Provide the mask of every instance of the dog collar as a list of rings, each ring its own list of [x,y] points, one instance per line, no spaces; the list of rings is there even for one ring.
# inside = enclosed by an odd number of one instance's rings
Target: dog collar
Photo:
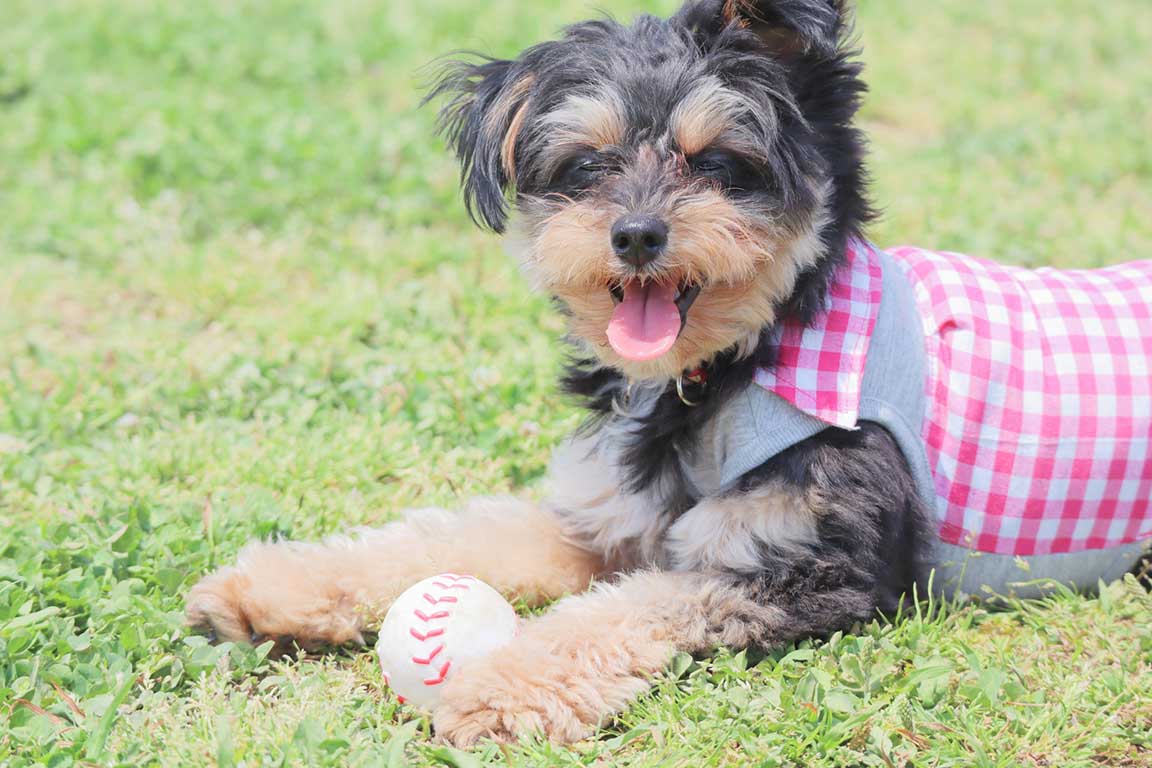
[[[694,387],[699,389],[701,396],[708,380],[708,376],[706,370],[701,366],[687,372],[682,373],[676,380],[676,386],[678,397],[684,405],[691,407],[698,407],[703,401],[701,400],[693,400],[687,393],[686,382]]]

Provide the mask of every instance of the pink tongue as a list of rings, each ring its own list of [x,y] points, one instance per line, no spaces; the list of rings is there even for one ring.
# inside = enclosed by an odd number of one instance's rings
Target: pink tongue
[[[633,280],[624,287],[624,299],[615,309],[607,330],[607,337],[613,349],[624,358],[634,361],[645,361],[654,359],[666,353],[675,343],[681,328],[681,318],[675,302],[676,287],[650,283],[642,286]]]

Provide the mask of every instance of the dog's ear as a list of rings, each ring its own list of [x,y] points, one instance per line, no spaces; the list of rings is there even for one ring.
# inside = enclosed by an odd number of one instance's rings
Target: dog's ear
[[[680,13],[680,17],[687,25],[707,34],[717,34],[726,27],[735,24],[755,32],[775,55],[788,59],[810,54],[823,55],[835,54],[847,24],[846,0],[689,0]]]
[[[459,159],[466,207],[474,222],[498,232],[504,231],[508,213],[508,196],[514,184],[516,140],[524,119],[533,78],[528,73],[520,72],[513,61],[482,58],[478,61],[455,61],[447,64],[431,89],[426,102],[445,95],[448,99],[439,115],[438,130],[446,139]]]

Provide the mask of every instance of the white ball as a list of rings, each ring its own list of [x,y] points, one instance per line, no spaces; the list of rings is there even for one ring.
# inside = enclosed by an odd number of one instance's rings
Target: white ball
[[[402,593],[389,610],[382,625],[376,647],[387,685],[394,690],[402,702],[430,710],[437,704],[443,685],[465,661],[487,654],[509,643],[518,633],[518,618],[512,606],[493,588],[472,576],[445,573],[420,581]]]

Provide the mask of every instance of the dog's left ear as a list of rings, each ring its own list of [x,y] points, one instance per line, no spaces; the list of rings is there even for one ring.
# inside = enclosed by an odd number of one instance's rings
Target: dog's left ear
[[[755,32],[775,55],[788,59],[808,55],[830,55],[836,52],[848,23],[846,0],[691,0],[679,13],[686,23],[703,31],[719,32],[722,28],[735,24]]]
[[[459,61],[448,64],[431,89],[425,102],[446,95],[448,100],[439,113],[438,130],[447,140],[459,159],[466,208],[474,221],[499,233],[504,231],[508,213],[508,196],[514,186],[516,141],[523,124],[533,78],[530,74],[517,71],[517,62],[485,58],[478,62]]]

